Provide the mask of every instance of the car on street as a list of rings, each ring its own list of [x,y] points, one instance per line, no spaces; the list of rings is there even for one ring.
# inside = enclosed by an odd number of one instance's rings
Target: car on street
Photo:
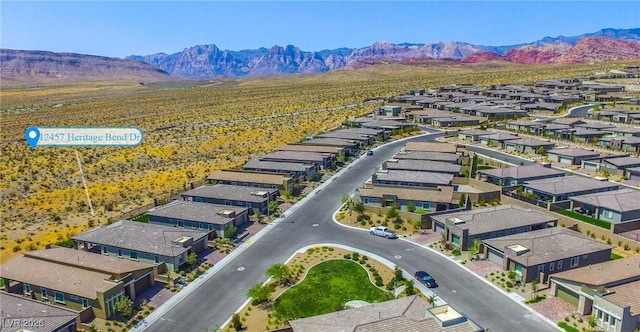
[[[396,232],[389,230],[387,227],[383,226],[376,226],[378,227],[374,227],[370,228],[370,234],[373,235],[384,237],[388,239],[394,239],[398,238]]]
[[[429,288],[434,288],[438,286],[435,279],[428,273],[424,271],[418,271],[416,272],[415,272],[414,276],[418,281],[422,283]]]
[[[368,150],[367,152],[367,156],[372,156],[374,154],[372,150]]]

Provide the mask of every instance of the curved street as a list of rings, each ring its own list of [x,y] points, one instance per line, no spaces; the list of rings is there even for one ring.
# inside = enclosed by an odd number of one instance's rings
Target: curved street
[[[149,316],[149,324],[138,329],[148,331],[203,331],[221,326],[247,299],[246,292],[253,284],[266,281],[265,270],[272,264],[284,262],[296,251],[304,246],[328,242],[350,246],[373,253],[397,264],[406,271],[427,270],[437,279],[440,286],[434,292],[441,298],[484,327],[496,331],[557,331],[557,328],[500,292],[457,264],[438,254],[407,241],[385,239],[371,236],[366,232],[346,228],[332,222],[332,215],[341,206],[341,198],[344,193],[351,193],[373,174],[379,165],[398,151],[407,141],[395,141],[375,149],[375,155],[365,157],[349,166],[332,178],[302,204],[297,205],[276,225],[270,225],[269,231],[254,237],[259,239],[249,245],[225,265],[217,268],[217,272],[206,276],[202,284],[177,301],[165,304]],[[431,133],[410,140],[432,140],[442,133]]]

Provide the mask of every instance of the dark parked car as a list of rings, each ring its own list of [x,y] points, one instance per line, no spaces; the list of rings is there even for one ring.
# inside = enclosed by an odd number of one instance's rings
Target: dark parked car
[[[372,150],[368,150],[367,152],[367,156],[372,156],[374,154]]]
[[[427,272],[423,271],[417,271],[414,275],[417,280],[424,284],[429,288],[434,288],[438,286],[435,279],[429,274]]]

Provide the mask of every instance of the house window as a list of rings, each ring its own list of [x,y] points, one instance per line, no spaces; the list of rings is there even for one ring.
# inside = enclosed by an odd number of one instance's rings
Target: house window
[[[69,297],[70,300],[78,301],[79,299],[79,297],[75,295],[70,294]]]
[[[554,264],[553,262],[549,264],[549,272],[553,271],[554,270],[555,262]]]
[[[452,235],[452,239],[451,242],[457,245],[459,245],[460,241],[460,237],[457,235]]]
[[[247,208],[251,208],[252,206],[250,202],[247,202],[246,205]]]
[[[55,301],[55,302],[62,303],[64,304],[65,302],[64,297],[64,293],[56,291],[54,291]]]
[[[573,257],[572,259],[571,257],[570,267],[573,268],[577,266],[578,266],[579,262],[579,257]]]
[[[46,288],[41,288],[41,296],[43,300],[48,299],[48,295],[47,290]]]
[[[119,248],[117,252],[118,256],[118,257],[122,257],[122,250],[120,249]]]
[[[29,284],[24,284],[24,291],[28,293],[32,291],[31,285]]]
[[[588,254],[584,254],[586,255],[583,255],[583,259],[587,259],[588,258]]]
[[[228,200],[225,200],[224,203],[224,205],[229,206],[233,205],[232,204],[232,202]]]
[[[154,260],[155,264],[159,264],[160,263],[159,256],[155,255],[154,258]]]
[[[562,265],[563,261],[561,260],[560,259],[557,263],[557,269],[559,270],[561,269],[563,264]]]
[[[423,202],[422,204],[422,208],[426,210],[430,210],[430,203],[428,202]]]
[[[544,264],[540,264],[539,266],[538,264],[538,273],[543,273],[544,271],[544,266],[545,266]]]
[[[107,254],[108,252],[108,248],[106,246],[102,246],[102,252],[103,254]]]
[[[138,260],[138,256],[137,252],[133,251],[130,251],[130,259],[133,260]]]
[[[182,220],[178,220],[177,223],[178,227],[184,227],[184,221]]]
[[[606,210],[605,213],[605,217],[609,219],[612,219],[613,217],[613,212],[608,210]]]
[[[203,201],[202,197],[196,197],[196,202],[203,202]]]
[[[88,299],[84,298],[82,298],[82,306],[83,308],[87,308],[89,307],[89,303]]]
[[[365,197],[363,199],[363,203],[366,204],[370,203],[369,202],[369,198]]]

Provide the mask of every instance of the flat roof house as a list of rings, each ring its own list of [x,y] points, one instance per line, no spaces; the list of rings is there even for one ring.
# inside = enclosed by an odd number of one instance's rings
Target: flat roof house
[[[475,239],[484,240],[497,238],[512,234],[517,234],[550,227],[556,227],[558,220],[556,217],[543,213],[510,205],[505,205],[488,208],[478,209],[464,211],[459,211],[431,216],[435,231],[445,234],[447,241],[462,250],[467,250],[471,248]]]
[[[363,146],[371,144],[374,142],[375,138],[373,135],[363,134],[351,132],[337,131],[329,131],[322,134],[316,135],[314,139],[319,138],[335,138],[351,140],[360,142]]]
[[[210,233],[209,238],[219,237],[224,238],[224,231],[229,226],[239,226],[245,223],[248,219],[248,209],[244,207],[192,202],[180,200],[177,200],[165,205],[155,207],[147,211],[149,223],[153,224],[183,228],[195,229]]]
[[[278,151],[276,152],[268,153],[259,158],[261,161],[284,162],[288,162],[308,164],[314,164],[320,169],[324,169],[333,168],[335,161],[335,154],[313,152],[297,151]]]
[[[448,210],[452,203],[453,187],[441,186],[435,189],[417,188],[395,187],[373,185],[373,186],[359,189],[358,193],[363,203],[370,206],[381,207],[389,207],[395,204],[399,210],[406,210],[411,203],[416,207],[429,211],[437,211]]]
[[[40,332],[77,332],[78,313],[61,307],[50,305],[20,296],[4,293],[0,293],[0,303],[2,303],[2,313],[0,317],[2,324],[0,328],[0,332],[4,332],[27,331],[22,329],[31,325],[31,328],[36,328]]]
[[[504,144],[504,148],[509,151],[516,151],[524,153],[534,153],[536,154],[542,150],[547,151],[553,148],[555,145],[553,142],[541,140],[533,138],[520,138],[522,139],[505,141]]]
[[[485,330],[449,305],[445,305],[433,307],[420,297],[414,295],[406,297],[379,303],[370,304],[355,308],[311,317],[298,319],[290,321],[291,328],[285,332],[335,332],[386,331],[395,330],[405,332],[480,332]]]
[[[394,170],[419,171],[424,172],[444,173],[456,175],[460,173],[461,165],[449,163],[450,162],[442,162],[426,160],[394,159],[390,159],[383,163],[383,169]]]
[[[593,303],[593,315],[596,315],[597,325],[607,331],[624,332],[632,332],[637,331],[640,325],[640,281],[636,281],[612,287],[605,293],[597,293]]]
[[[610,260],[612,247],[575,231],[560,227],[543,229],[491,239],[483,240],[485,257],[502,264],[504,270],[515,270],[517,275],[524,282],[530,282],[536,280],[545,284],[551,274]]]
[[[537,125],[539,125],[539,122],[530,120],[515,120],[511,121],[508,121],[505,126],[506,129],[515,131],[520,132],[529,132],[531,127]]]
[[[439,186],[451,186],[453,174],[411,171],[397,170],[381,170],[372,175],[372,183],[376,185],[386,185],[406,187],[414,187],[435,188]]]
[[[249,214],[255,213],[259,211],[264,215],[269,215],[268,206],[269,202],[277,199],[278,192],[276,189],[262,188],[257,188],[219,184],[214,185],[205,185],[182,193],[180,196],[182,200],[234,206],[245,207],[249,209]]]
[[[208,232],[153,224],[143,223],[126,220],[122,220],[108,225],[104,225],[79,234],[72,237],[74,247],[89,250],[96,248],[104,255],[133,260],[156,265],[164,263],[169,270],[176,270],[186,263],[188,254],[202,252],[207,246]]]
[[[233,185],[257,188],[266,188],[277,189],[284,192],[285,191],[294,192],[294,180],[291,176],[283,174],[264,173],[256,172],[221,170],[213,172],[207,179],[209,184],[222,184]]]
[[[266,161],[256,159],[252,159],[242,166],[244,170],[260,172],[268,172],[289,174],[295,177],[298,177],[304,180],[310,180],[315,179],[317,170],[321,167],[314,164],[308,164],[292,162]]]
[[[625,171],[625,175],[629,180],[640,181],[640,167],[630,167],[632,168],[627,168]]]
[[[342,148],[346,155],[353,155],[361,148],[363,144],[357,141],[350,140],[338,138],[315,138],[310,140],[305,140],[299,143],[299,145],[320,146],[328,146],[338,148]]]
[[[488,131],[477,129],[469,129],[467,130],[459,131],[458,134],[458,139],[473,142],[479,141],[481,136],[491,135],[492,133]]]
[[[528,181],[524,184],[524,188],[527,192],[535,195],[538,200],[556,202],[567,201],[570,197],[589,194],[605,192],[619,189],[619,185],[606,181],[600,181],[585,177],[579,176],[568,176],[564,177]]]
[[[582,160],[589,159],[599,158],[600,154],[594,151],[576,148],[558,148],[547,151],[547,158],[552,162],[556,162],[564,164],[573,165],[581,165]]]
[[[453,163],[458,163],[460,156],[456,154],[452,153],[438,152],[432,152],[410,151],[401,151],[395,154],[393,158],[400,160],[404,159],[417,160],[426,160],[446,162]]]
[[[601,163],[600,162],[601,167],[601,171],[606,168],[610,174],[624,175],[626,169],[631,168],[640,167],[640,158],[634,157],[625,156],[623,157],[615,157],[607,158],[603,159]]]
[[[496,133],[492,134],[479,136],[479,140],[482,145],[503,147],[505,141],[516,140],[521,138],[520,136],[504,133]]]
[[[319,146],[296,144],[288,144],[290,145],[285,145],[278,148],[279,151],[305,151],[312,152],[327,153],[336,154],[336,156],[344,156],[345,152],[343,147],[330,146],[326,146],[318,145]]]
[[[599,138],[598,145],[601,147],[627,152],[638,152],[640,145],[640,137],[630,136],[607,136]]]
[[[566,176],[565,172],[548,167],[537,164],[528,165],[515,167],[501,168],[482,170],[478,170],[479,179],[500,186],[510,186],[521,185],[528,181],[551,178],[562,177]]]
[[[68,248],[53,248],[44,250],[29,252],[13,258],[1,266],[0,275],[4,280],[6,292],[10,290],[8,286],[12,280],[21,284],[20,293],[31,299],[49,303],[78,312],[89,310],[96,317],[109,320],[115,313],[115,302],[125,295],[135,300],[136,294],[154,283],[154,266],[140,262],[120,259]],[[80,319],[92,317],[83,312]]]
[[[605,293],[612,287],[640,280],[640,256],[630,256],[630,257],[602,262],[602,263],[590,265],[562,272],[556,273],[550,277],[550,293],[554,296],[559,297],[578,308],[578,312],[582,315],[588,315],[592,313],[593,301],[597,293]]]
[[[433,152],[437,152],[450,153],[455,154],[457,151],[457,146],[453,144],[444,143],[426,142],[407,142],[402,151],[412,151]]]

